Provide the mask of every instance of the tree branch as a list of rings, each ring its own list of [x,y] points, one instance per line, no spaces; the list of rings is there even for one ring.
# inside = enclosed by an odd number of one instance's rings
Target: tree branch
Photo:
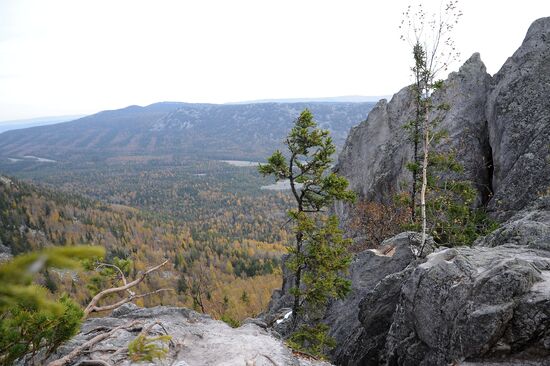
[[[123,284],[123,285],[127,285],[127,281],[125,276],[122,270],[117,266],[112,264],[104,263],[99,263],[97,267],[96,266],[96,270],[102,267],[106,267],[113,268],[118,271],[121,277]],[[130,295],[134,295],[135,293],[129,289],[127,289],[127,291]]]
[[[90,313],[100,311],[101,307],[97,307],[97,303],[104,297],[109,294],[125,291],[131,288],[136,286],[140,283],[152,272],[157,270],[169,262],[166,260],[158,265],[147,270],[140,275],[137,279],[122,286],[107,289],[100,292],[94,296],[84,311],[84,318],[88,317]],[[107,309],[105,310],[110,310],[115,308],[119,306],[132,300],[127,299],[120,301],[116,307],[108,306],[102,307]],[[130,295],[129,299],[130,298],[138,296],[139,297],[144,297],[140,295]]]
[[[98,343],[112,336],[113,334],[122,329],[128,329],[132,328],[140,322],[134,321],[128,324],[124,324],[114,328],[110,332],[100,334],[94,337],[75,349],[65,356],[57,360],[51,362],[46,366],[64,366],[71,363],[74,359],[84,352],[90,349]]]
[[[118,302],[110,305],[102,306],[94,306],[94,307],[90,309],[90,313],[96,312],[100,312],[104,311],[113,310],[121,306],[126,303],[130,302],[136,299],[141,298],[158,293],[168,291],[173,291],[173,289],[169,288],[163,288],[161,289],[157,289],[157,290],[141,294],[136,295],[136,294],[132,292],[132,294],[126,298],[121,300]]]

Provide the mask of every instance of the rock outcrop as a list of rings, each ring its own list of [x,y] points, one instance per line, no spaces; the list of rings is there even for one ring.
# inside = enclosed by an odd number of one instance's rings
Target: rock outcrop
[[[411,182],[411,173],[406,168],[406,164],[413,160],[413,150],[409,135],[404,126],[415,117],[415,107],[410,87],[406,87],[393,96],[390,102],[382,99],[368,115],[367,120],[352,128],[334,170],[349,180],[351,189],[357,192],[361,198],[382,202],[392,198],[401,188],[404,183]],[[454,153],[457,159],[464,167],[463,178],[472,181],[478,192],[477,205],[485,204],[492,195],[492,160],[485,114],[487,95],[489,91],[491,78],[477,53],[466,61],[459,71],[450,74],[442,89],[437,91],[434,97],[436,106],[447,102],[449,109],[432,116],[441,120],[438,128],[445,130],[449,136],[444,145],[446,150]],[[336,211],[344,224],[348,221],[348,207],[337,203]]]
[[[255,324],[249,323],[235,329],[220,321],[213,320],[209,316],[200,314],[188,309],[167,307],[139,308],[133,305],[124,305],[108,317],[88,319],[83,325],[80,334],[59,349],[52,359],[56,359],[67,354],[99,334],[122,325],[138,322],[132,329],[122,329],[73,360],[70,364],[86,364],[86,360],[104,360],[121,365],[133,364],[126,353],[129,343],[139,334],[140,330],[153,325],[148,333],[152,336],[167,334],[171,336],[167,357],[161,361],[157,359],[151,364],[182,366],[207,365],[217,366],[252,365],[289,365],[300,366],[329,365],[328,363],[295,356],[281,341],[270,335],[269,331]],[[113,353],[120,350],[117,354]]]
[[[334,301],[328,307],[324,321],[331,325],[330,335],[337,341],[338,345],[332,356],[336,363],[341,364],[353,360],[365,359],[377,353],[384,345],[383,338],[385,334],[378,334],[378,330],[384,327],[378,322],[374,328],[364,328],[360,322],[357,313],[360,301],[379,283],[387,277],[404,270],[415,258],[411,249],[417,247],[418,239],[417,234],[410,232],[405,232],[385,241],[379,250],[368,250],[356,255],[350,267],[350,278],[352,285],[351,291],[345,300]],[[368,343],[358,347],[357,342],[368,339]],[[383,315],[377,320],[383,323]]]
[[[505,234],[519,225],[516,221],[505,225],[496,233],[480,241],[472,248],[461,247],[441,250],[428,256],[426,261],[415,268],[400,288],[400,298],[397,304],[386,342],[385,355],[381,360],[393,365],[443,365],[466,360],[517,360],[517,363],[550,360],[550,251],[541,249],[537,243],[545,240],[544,227],[548,227],[549,221],[540,222],[540,230],[534,230],[530,235],[531,240],[517,241]],[[377,310],[371,305],[378,302],[373,292],[363,300],[360,315],[363,319],[373,317],[370,313]],[[550,199],[546,199],[544,209],[547,214],[550,209]],[[537,215],[532,210],[525,215]]]
[[[456,73],[452,73],[434,97],[437,103],[449,103],[450,108],[440,112],[440,126],[450,134],[445,148],[453,152],[465,168],[464,177],[473,181],[478,192],[477,205],[487,207],[502,226],[470,247],[429,249],[424,258],[418,258],[417,238],[414,233],[403,233],[385,241],[381,248],[357,254],[350,268],[351,294],[344,300],[330,303],[324,317],[338,343],[331,356],[338,365],[538,365],[550,365],[550,17],[537,20],[530,28],[522,45],[494,77],[488,75],[478,54],[474,54]],[[277,337],[288,333],[291,275],[284,271],[283,288],[275,293],[267,313],[261,319],[249,320],[238,330],[187,309],[162,307],[147,309],[124,306],[109,317],[88,320],[77,337],[58,351],[61,356],[103,331],[137,320],[141,328],[153,325],[151,332],[167,333],[173,336],[165,365],[320,365],[324,363],[298,358]],[[404,88],[389,101],[381,100],[363,123],[352,129],[335,170],[349,179],[352,188],[364,198],[380,201],[390,198],[411,175],[405,168],[412,152],[403,127],[415,114],[410,89]],[[110,350],[125,349],[137,333],[131,330],[120,330],[115,337],[108,338],[76,361],[111,357]],[[344,222],[348,217],[348,208],[341,205],[335,209]],[[129,364],[128,359],[121,359],[121,364]]]
[[[521,47],[494,77],[488,75],[478,54],[474,54],[457,72],[450,74],[443,89],[434,94],[435,103],[449,103],[450,109],[442,111],[440,127],[450,133],[445,148],[453,151],[464,168],[464,177],[474,182],[478,192],[477,206],[485,207],[501,226],[488,236],[478,239],[472,247],[441,248],[424,258],[414,258],[414,242],[407,242],[410,234],[401,234],[385,242],[394,246],[393,257],[370,251],[358,254],[351,267],[352,293],[346,300],[331,303],[324,319],[339,344],[331,356],[338,365],[550,365],[550,17],[533,22]],[[411,177],[405,166],[413,151],[403,127],[415,115],[409,88],[403,88],[388,102],[382,99],[364,122],[352,129],[335,169],[350,181],[351,188],[364,198],[381,202],[392,196]],[[341,205],[334,209],[345,225],[349,217],[348,207]],[[284,290],[278,295],[284,299]]]
[[[493,86],[488,97],[486,114],[489,125],[490,143],[493,151],[494,169],[493,183],[495,194],[489,205],[495,216],[501,218],[507,218],[524,207],[538,196],[550,189],[550,17],[536,20],[529,29],[521,47],[509,58],[501,69],[493,78]]]

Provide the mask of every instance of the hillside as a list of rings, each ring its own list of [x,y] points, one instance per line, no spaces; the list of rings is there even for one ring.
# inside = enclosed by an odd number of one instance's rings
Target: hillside
[[[30,185],[4,176],[0,176],[0,258],[53,245],[67,245],[88,244],[104,246],[107,252],[106,260],[127,259],[131,261],[131,274],[169,259],[169,264],[160,276],[153,276],[141,286],[143,291],[161,286],[178,290],[139,300],[141,305],[169,304],[193,307],[193,301],[183,285],[200,280],[210,298],[205,301],[206,312],[218,317],[225,315],[239,320],[258,313],[265,308],[270,292],[280,284],[279,259],[284,250],[285,232],[279,231],[273,241],[264,242],[250,238],[260,236],[251,229],[256,223],[239,225],[232,235],[223,233],[228,224],[221,217],[217,222],[217,230],[201,229],[201,220],[184,224],[172,220],[155,218],[145,212],[127,206],[106,204]],[[60,292],[66,291],[83,304],[87,302],[94,291],[93,286],[102,286],[93,273],[84,273],[78,276],[72,276],[62,272],[48,275],[49,286]],[[241,301],[242,293],[247,293],[247,301]],[[228,299],[224,306],[224,296]],[[233,222],[234,217],[227,218]]]
[[[155,103],[146,107],[134,106],[112,111],[105,111],[70,122],[0,133],[0,157],[5,162],[27,156],[36,156],[58,161],[96,161],[111,157],[122,159],[126,156],[160,157],[166,160],[188,158],[250,160],[261,160],[280,145],[293,121],[304,108],[310,108],[321,126],[330,130],[337,145],[342,146],[350,128],[365,119],[374,103],[266,103],[235,105],[168,103]]]

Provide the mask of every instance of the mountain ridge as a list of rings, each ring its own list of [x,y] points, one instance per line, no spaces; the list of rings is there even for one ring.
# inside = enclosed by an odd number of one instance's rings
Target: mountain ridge
[[[42,126],[0,134],[0,156],[4,158],[15,158],[27,155],[39,156],[59,160],[88,160],[93,157],[100,159],[120,155],[168,155],[174,157],[255,160],[261,159],[280,147],[290,125],[304,108],[311,109],[321,127],[329,129],[337,145],[341,147],[350,128],[365,119],[374,103],[263,103],[231,105],[223,105],[200,103],[159,102],[144,107],[133,105],[121,109],[104,111],[72,121],[48,126]]]

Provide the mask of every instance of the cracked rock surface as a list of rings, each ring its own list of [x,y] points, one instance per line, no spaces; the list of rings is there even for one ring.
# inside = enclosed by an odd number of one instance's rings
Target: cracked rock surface
[[[255,324],[249,323],[235,329],[222,322],[185,308],[166,307],[140,308],[133,305],[125,305],[115,311],[112,316],[89,319],[84,323],[80,333],[68,343],[61,347],[54,359],[64,355],[106,329],[110,329],[136,320],[143,327],[158,321],[162,326],[156,325],[151,328],[150,335],[168,334],[172,337],[167,358],[148,364],[182,366],[208,365],[225,366],[246,366],[250,365],[261,366],[285,365],[298,366],[329,366],[329,363],[298,357],[278,339],[274,337],[265,329]],[[80,357],[71,364],[76,365],[83,361],[91,359],[103,359],[114,365],[129,365],[133,364],[123,352],[118,359],[112,358],[113,350],[127,349],[128,344],[140,333],[135,331],[119,330],[116,334],[93,347],[91,351]],[[138,363],[142,365],[149,363]]]

